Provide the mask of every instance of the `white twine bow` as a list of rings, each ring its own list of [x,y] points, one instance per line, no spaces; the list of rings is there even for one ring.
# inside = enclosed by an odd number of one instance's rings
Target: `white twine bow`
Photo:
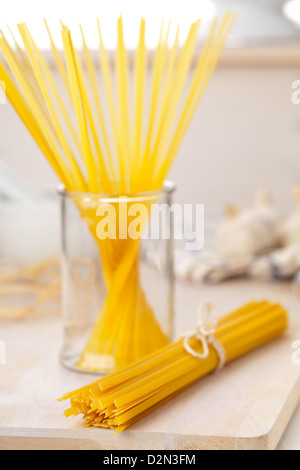
[[[189,354],[201,360],[206,359],[209,355],[209,344],[213,347],[217,353],[219,358],[219,364],[217,369],[223,368],[226,362],[226,352],[223,346],[214,335],[219,321],[219,315],[215,306],[209,302],[205,302],[198,307],[197,316],[198,314],[198,322],[195,331],[186,333],[183,342],[184,347]],[[194,350],[189,344],[190,340],[195,338],[197,339],[202,343],[203,353],[200,353]]]

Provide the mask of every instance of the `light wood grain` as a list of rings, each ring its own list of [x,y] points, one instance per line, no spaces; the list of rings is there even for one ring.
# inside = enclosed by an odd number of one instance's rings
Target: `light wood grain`
[[[177,290],[176,333],[182,332],[193,327],[198,302],[208,299],[216,303],[223,314],[252,299],[266,298],[281,301],[291,313],[291,329],[284,337],[227,366],[223,371],[212,375],[199,382],[128,430],[116,436],[111,431],[83,428],[80,418],[65,419],[62,413],[67,403],[59,403],[55,400],[65,392],[81,386],[95,379],[95,377],[69,371],[60,366],[58,359],[61,337],[61,328],[59,318],[30,319],[26,321],[0,324],[0,339],[5,341],[7,346],[7,365],[0,367],[0,449],[199,449],[275,449],[300,399],[300,366],[293,365],[291,359],[292,352],[291,345],[294,340],[300,338],[299,294],[292,291],[288,284],[257,284],[241,281],[210,287],[195,287],[180,285]]]

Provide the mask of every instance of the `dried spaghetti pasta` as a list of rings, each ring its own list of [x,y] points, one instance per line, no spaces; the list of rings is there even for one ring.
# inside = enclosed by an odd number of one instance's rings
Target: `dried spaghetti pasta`
[[[137,362],[80,389],[64,395],[61,400],[70,400],[71,407],[65,411],[66,417],[81,414],[87,426],[109,428],[118,432],[122,431],[161,405],[194,382],[215,370],[220,362],[220,354],[214,346],[208,341],[208,354],[201,359],[188,353],[184,345],[184,338]],[[288,314],[279,304],[272,304],[267,301],[261,302],[252,302],[221,319],[216,327],[212,337],[223,347],[227,363],[278,337],[285,331],[288,325]],[[201,356],[203,352],[203,342],[196,337],[191,337],[188,344],[196,354]]]
[[[63,57],[57,47],[46,22],[55,65],[64,88],[63,93],[44,56],[37,46],[26,24],[18,24],[24,50],[19,45],[13,50],[4,34],[0,31],[0,79],[4,81],[8,98],[67,190],[80,194],[75,202],[93,237],[98,246],[106,282],[107,296],[77,366],[86,371],[102,371],[119,368],[167,344],[168,339],[159,324],[151,307],[151,299],[146,298],[140,282],[138,265],[140,240],[107,239],[102,241],[97,235],[98,218],[95,207],[86,203],[85,193],[124,195],[161,189],[185,133],[219,58],[235,18],[234,14],[227,12],[219,27],[215,19],[189,80],[200,22],[192,24],[183,47],[178,47],[178,32],[173,45],[169,50],[169,28],[162,24],[159,40],[154,55],[150,87],[150,105],[146,105],[148,55],[145,44],[145,20],[141,20],[139,40],[135,55],[134,73],[130,75],[128,56],[124,42],[122,16],[117,22],[118,38],[115,59],[115,81],[112,75],[109,58],[102,39],[100,24],[98,20],[99,44],[99,59],[105,94],[101,94],[95,64],[81,27],[83,50],[81,55],[74,47],[70,30],[62,23]],[[135,318],[140,328],[131,327]],[[128,233],[127,221],[121,232]],[[147,343],[140,332],[147,332]],[[116,202],[116,212],[120,209]],[[133,75],[133,84],[129,78]]]

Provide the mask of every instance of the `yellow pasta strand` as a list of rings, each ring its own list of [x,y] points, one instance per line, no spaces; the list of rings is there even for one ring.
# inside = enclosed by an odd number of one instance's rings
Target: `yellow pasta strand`
[[[40,109],[40,108],[31,93],[31,90],[26,80],[19,69],[14,57],[11,51],[7,46],[6,42],[3,37],[0,37],[0,48],[17,79],[21,88],[24,90],[29,104],[31,108],[32,112],[39,124],[46,139],[54,154],[56,159],[64,174],[68,175],[68,181],[73,181],[73,178],[69,172],[59,150],[54,137],[52,133],[52,130],[49,126],[47,119]]]
[[[0,80],[4,82],[6,86],[6,93],[9,100],[16,111],[26,126],[32,136],[46,157],[55,172],[67,189],[71,188],[72,184],[69,178],[68,172],[65,173],[57,161],[52,151],[44,137],[44,134],[41,132],[40,127],[23,97],[18,90],[2,64],[0,62]]]
[[[91,55],[86,43],[84,34],[81,24],[80,27],[84,52],[87,66],[91,83],[98,114],[101,130],[103,136],[104,144],[109,163],[110,175],[112,181],[116,181],[117,177],[115,167],[113,160],[112,149],[111,151],[109,140],[106,129],[105,121],[103,113],[101,106],[101,102],[99,93],[95,71]]]
[[[90,189],[91,191],[96,193],[100,190],[93,156],[91,150],[88,131],[87,122],[82,93],[80,85],[78,70],[74,51],[69,30],[65,27],[62,32],[63,43],[66,57],[67,65],[71,87],[73,100],[81,136],[82,146],[82,151],[85,159]]]
[[[29,57],[34,72],[43,97],[47,106],[56,134],[64,152],[70,163],[71,170],[74,176],[76,188],[79,191],[85,191],[86,189],[84,179],[70,147],[67,140],[64,132],[57,118],[57,114],[43,77],[35,52],[34,48],[27,34],[25,24],[19,26],[19,31],[22,38]]]
[[[145,41],[145,28],[146,24],[144,19],[142,17],[140,25],[140,32],[138,48],[137,48],[135,60],[135,113],[134,122],[135,126],[134,135],[134,155],[131,170],[131,172],[133,179],[137,177],[138,171],[140,166],[143,125],[144,94],[146,75],[147,55]]]

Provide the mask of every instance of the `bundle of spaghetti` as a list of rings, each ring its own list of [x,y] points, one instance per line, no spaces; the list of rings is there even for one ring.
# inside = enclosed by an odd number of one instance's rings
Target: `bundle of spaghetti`
[[[169,42],[170,25],[163,22],[157,47],[154,53],[149,87],[147,81],[147,68],[149,56],[145,41],[146,20],[141,19],[139,39],[135,54],[133,74],[129,73],[129,62],[124,40],[122,16],[118,20],[117,29],[118,36],[115,59],[115,81],[113,76],[109,56],[105,48],[98,19],[100,72],[102,79],[100,86],[95,64],[81,27],[83,49],[80,53],[75,49],[69,28],[62,23],[62,36],[63,56],[54,41],[48,26],[45,22],[59,79],[53,75],[46,59],[37,46],[25,23],[19,24],[18,28],[24,48],[20,46],[17,39],[13,36],[15,47],[11,46],[4,34],[0,31],[0,79],[6,84],[6,95],[69,193],[77,193],[74,201],[98,246],[106,283],[107,295],[78,364],[79,368],[91,371],[117,369],[167,344],[168,339],[161,327],[142,288],[139,273],[140,239],[100,239],[97,233],[97,207],[86,193],[118,196],[160,190],[219,58],[235,18],[235,14],[227,13],[219,26],[216,18],[193,69],[192,67],[200,21],[192,24],[184,45],[179,48],[179,29],[170,49]],[[128,220],[119,229],[128,235]],[[119,212],[121,203],[115,202],[115,210]],[[150,88],[150,104],[145,97]]]
[[[70,399],[71,407],[65,411],[65,417],[82,414],[86,425],[114,429],[117,433],[122,431],[161,405],[194,382],[217,369],[220,363],[220,354],[215,346],[208,341],[208,354],[202,358],[196,357],[189,353],[190,348],[197,355],[204,353],[204,343],[196,336],[189,335],[169,345],[157,352],[133,364],[82,388],[64,395],[59,401]],[[224,362],[229,362],[251,351],[280,336],[288,327],[288,314],[279,304],[273,304],[266,301],[252,302],[220,319],[214,331],[213,337],[225,352]],[[188,339],[188,349],[184,344]]]

